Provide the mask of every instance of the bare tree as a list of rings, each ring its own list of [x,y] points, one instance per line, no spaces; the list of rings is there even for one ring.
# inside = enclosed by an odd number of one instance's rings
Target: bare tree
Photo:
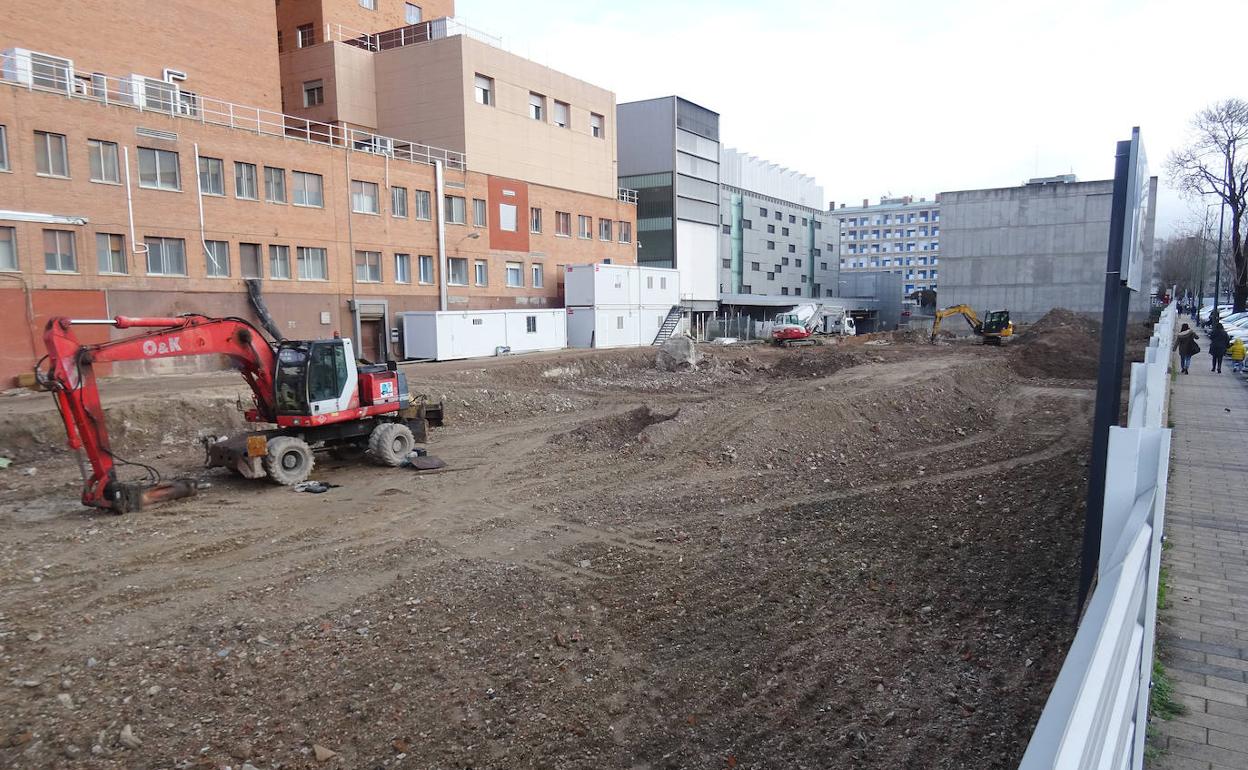
[[[1232,284],[1234,311],[1243,311],[1248,303],[1248,249],[1244,239],[1244,218],[1248,208],[1248,102],[1237,99],[1228,99],[1208,106],[1191,120],[1191,139],[1188,145],[1173,152],[1168,158],[1167,169],[1172,182],[1181,192],[1191,196],[1216,195],[1228,208],[1230,270],[1227,279]]]
[[[1207,241],[1198,234],[1180,234],[1159,243],[1157,272],[1160,285],[1166,290],[1173,286],[1177,288],[1177,297],[1187,296],[1196,297],[1202,293],[1203,274],[1207,263],[1211,265],[1213,261],[1209,257]]]

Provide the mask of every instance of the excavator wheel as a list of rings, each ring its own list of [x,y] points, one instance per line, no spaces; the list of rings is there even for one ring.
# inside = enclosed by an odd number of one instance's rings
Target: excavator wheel
[[[313,452],[307,443],[301,439],[290,436],[278,436],[267,441],[267,453],[263,460],[263,464],[268,476],[273,482],[287,486],[292,486],[306,480],[310,475],[315,462]]]
[[[414,446],[414,438],[410,429],[404,424],[393,422],[381,422],[374,428],[369,437],[369,447],[368,452],[373,461],[379,464],[394,467],[400,466],[411,452]]]

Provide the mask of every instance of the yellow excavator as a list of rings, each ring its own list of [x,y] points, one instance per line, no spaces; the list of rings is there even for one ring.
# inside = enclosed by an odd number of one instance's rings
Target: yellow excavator
[[[981,337],[984,344],[1000,345],[1014,334],[1014,326],[1008,310],[992,311],[987,313],[982,321],[971,306],[964,304],[960,304],[936,311],[930,341],[934,342],[942,322],[945,318],[957,315],[964,317],[975,334]]]

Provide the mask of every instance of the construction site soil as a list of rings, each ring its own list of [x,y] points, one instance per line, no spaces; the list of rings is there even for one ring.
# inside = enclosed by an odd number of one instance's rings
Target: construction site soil
[[[213,484],[197,496],[126,516],[94,514],[78,505],[79,475],[50,395],[0,395],[0,453],[15,461],[0,472],[0,730],[0,766],[39,768],[812,768],[1004,768],[1016,766],[1070,642],[1092,398],[1066,365],[1030,367],[1028,357],[1050,334],[1038,324],[1011,346],[931,345],[887,338],[800,349],[709,345],[696,372],[658,372],[652,349],[570,352],[406,367],[412,386],[446,402],[447,426],[433,431],[429,448],[448,468],[426,473],[318,458],[313,478],[340,486],[316,495],[202,469],[198,438],[238,430],[241,383],[232,373],[109,381],[102,388],[119,455],[172,476],[190,474]]]

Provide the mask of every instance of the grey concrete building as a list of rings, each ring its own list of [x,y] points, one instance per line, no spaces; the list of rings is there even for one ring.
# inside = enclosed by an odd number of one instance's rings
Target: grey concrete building
[[[714,310],[718,305],[718,258],[720,218],[719,114],[679,97],[671,96],[616,105],[619,185],[638,192],[637,224],[638,262],[644,266],[675,268],[680,271],[682,303],[694,311]]]
[[[864,200],[862,206],[848,207],[843,204],[827,214],[837,222],[840,235],[838,263],[843,274],[872,273],[889,273],[899,276],[898,289],[901,297],[925,289],[938,290],[939,278],[941,214],[940,197],[930,201],[922,197],[905,196],[881,199],[877,205]]]
[[[749,297],[825,298],[838,296],[839,271],[835,255],[839,230],[829,223],[823,204],[823,191],[813,178],[728,147],[721,151],[719,266],[719,291],[721,298],[731,296],[734,305],[749,305]]]
[[[1098,317],[1102,309],[1113,187],[1112,180],[1081,182],[1071,175],[1033,180],[1023,186],[941,193],[942,247],[939,305],[966,303],[981,311],[1008,309],[1015,321],[1035,321],[1056,306]],[[1157,181],[1154,177],[1150,185],[1149,216],[1146,223],[1144,281],[1152,277]],[[1147,317],[1151,288],[1147,286],[1133,297],[1129,315],[1134,319]]]

